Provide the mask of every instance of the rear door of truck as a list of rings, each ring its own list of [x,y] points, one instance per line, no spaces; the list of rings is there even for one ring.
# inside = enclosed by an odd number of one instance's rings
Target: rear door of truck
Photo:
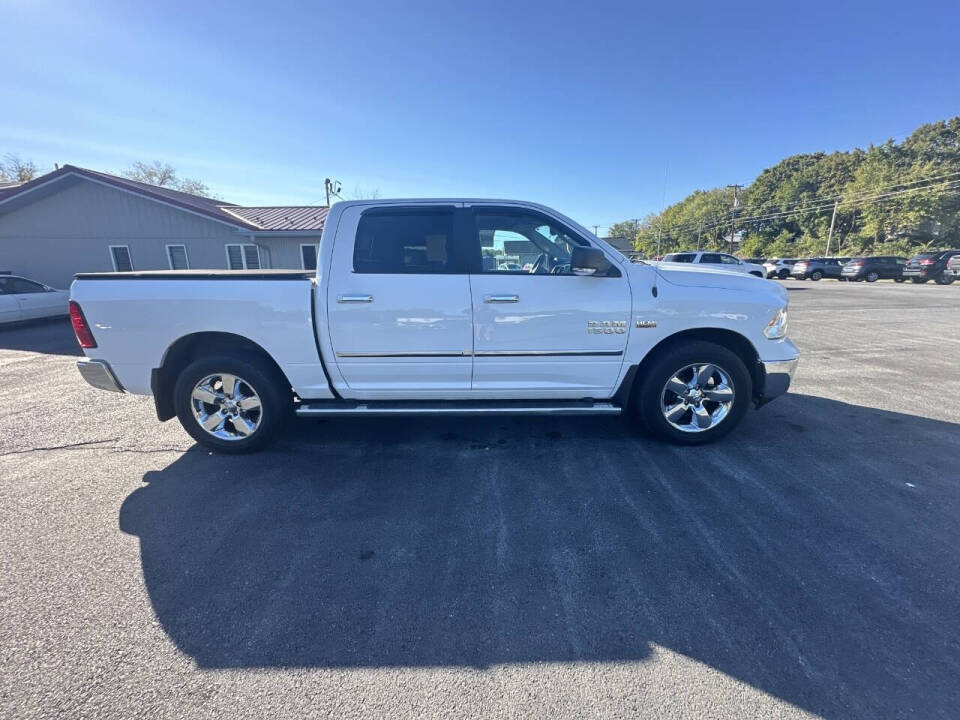
[[[345,383],[357,397],[393,399],[428,398],[470,389],[473,345],[470,282],[455,239],[459,217],[453,204],[413,204],[402,206],[353,206],[343,211],[334,242],[330,279],[327,285],[328,330],[337,368]]]

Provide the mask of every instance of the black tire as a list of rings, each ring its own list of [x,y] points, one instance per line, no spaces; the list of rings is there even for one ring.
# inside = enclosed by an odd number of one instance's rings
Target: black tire
[[[735,428],[746,412],[751,401],[753,389],[751,377],[742,359],[735,353],[723,346],[704,341],[692,341],[666,349],[657,356],[646,370],[632,398],[632,409],[635,416],[649,433],[674,443],[684,445],[701,445],[720,439]],[[661,407],[661,402],[667,382],[684,367],[699,363],[716,365],[730,379],[734,392],[732,404],[726,415],[713,427],[699,432],[687,432],[676,428],[667,421]]]
[[[759,272],[753,271],[752,271],[748,274],[752,274],[751,275],[762,279],[763,278],[763,274]]]
[[[923,284],[927,282],[929,278],[911,277],[911,282],[915,284]]]
[[[823,274],[821,270],[816,270],[811,273],[810,278],[813,281],[818,281],[823,278]]]
[[[879,274],[874,271],[869,271],[865,276],[866,282],[871,283],[876,282],[879,278]]]
[[[179,421],[187,432],[201,445],[226,453],[247,453],[261,449],[273,441],[293,413],[292,393],[282,375],[271,363],[255,355],[237,354],[205,357],[195,361],[181,371],[174,387],[174,405]],[[249,436],[236,439],[222,439],[211,434],[203,428],[194,413],[191,396],[197,384],[206,377],[220,374],[232,374],[242,379],[244,385],[253,390],[259,398],[261,409],[255,416],[257,424],[255,429]],[[224,426],[228,431],[234,427],[229,419]]]
[[[790,275],[790,271],[786,269],[781,269],[778,273],[777,275],[779,279],[783,280],[787,279]]]
[[[899,278],[894,278],[894,281],[897,283],[904,283],[905,281],[905,279],[901,277]]]
[[[949,285],[953,283],[955,279],[955,276],[942,272],[935,278],[935,282],[940,285]]]

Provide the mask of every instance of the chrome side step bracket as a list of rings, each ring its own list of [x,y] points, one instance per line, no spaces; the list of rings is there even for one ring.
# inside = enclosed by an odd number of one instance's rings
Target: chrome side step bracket
[[[356,401],[320,401],[300,403],[296,410],[297,417],[427,415],[488,416],[499,415],[619,415],[623,411],[620,407],[609,402],[577,401],[491,401],[487,402],[469,401]]]

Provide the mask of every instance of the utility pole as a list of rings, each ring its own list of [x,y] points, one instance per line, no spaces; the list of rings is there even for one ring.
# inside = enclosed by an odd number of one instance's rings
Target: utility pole
[[[840,200],[841,199],[837,199],[834,206],[831,221],[827,242],[825,255],[829,257],[829,253],[832,239],[832,235],[834,230],[837,213]]]
[[[594,225],[594,235],[598,237],[599,237],[598,230],[599,230],[599,226],[598,225]]]
[[[701,238],[703,226],[703,221],[701,220],[699,224],[698,230],[697,245],[697,250],[700,251],[701,249]]]
[[[734,238],[736,230],[736,211],[738,207],[739,199],[739,190],[743,188],[743,185],[733,184],[726,187],[733,189],[733,202],[731,210],[731,228],[729,248],[729,252],[732,256],[734,252]]]
[[[327,207],[330,207],[330,200],[332,194],[338,198],[341,187],[341,182],[332,180],[329,178],[325,178],[324,182],[326,195],[326,203]]]

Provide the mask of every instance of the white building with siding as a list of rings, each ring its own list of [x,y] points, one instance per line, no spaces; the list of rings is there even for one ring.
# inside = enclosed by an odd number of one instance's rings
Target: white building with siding
[[[0,189],[0,269],[41,281],[54,287],[67,288],[75,272],[168,269],[248,269],[271,268],[314,269],[317,249],[328,208],[323,206],[259,207],[239,206],[68,165],[20,186]]]

